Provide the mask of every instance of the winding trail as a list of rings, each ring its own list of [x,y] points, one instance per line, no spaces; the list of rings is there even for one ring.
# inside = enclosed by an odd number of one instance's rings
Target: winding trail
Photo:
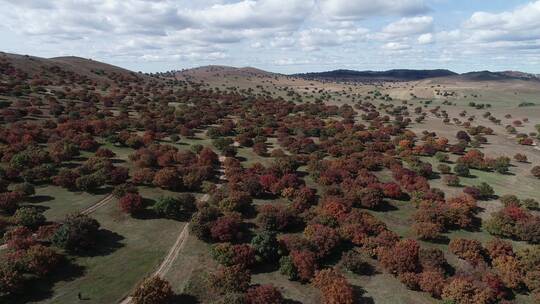
[[[186,242],[187,238],[189,234],[189,222],[183,228],[174,244],[170,249],[166,257],[161,263],[158,268],[153,274],[153,276],[157,276],[163,278],[168,272],[171,268],[179,253],[184,246]],[[132,297],[128,296],[121,301],[120,304],[128,304],[132,303]]]
[[[177,258],[179,253],[184,246],[189,232],[189,223],[187,223],[182,230],[177,239],[175,243],[164,260],[163,260],[158,269],[154,272],[154,276],[157,276],[163,278],[168,272],[171,268],[173,263]]]

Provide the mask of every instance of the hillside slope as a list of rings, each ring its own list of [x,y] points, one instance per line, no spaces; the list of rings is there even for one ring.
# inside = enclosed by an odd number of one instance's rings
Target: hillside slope
[[[83,78],[87,80],[101,82],[110,83],[115,81],[128,80],[132,81],[137,80],[148,80],[150,77],[140,73],[136,73],[122,68],[98,61],[72,56],[68,57],[44,58],[33,56],[4,53],[0,53],[0,61],[3,67],[3,74],[16,73],[25,73],[27,78],[57,80],[61,80],[67,78]]]

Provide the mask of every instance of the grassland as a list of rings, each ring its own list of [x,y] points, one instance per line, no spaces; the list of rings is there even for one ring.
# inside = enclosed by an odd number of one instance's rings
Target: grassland
[[[141,279],[153,272],[174,242],[184,223],[163,219],[136,219],[122,213],[118,208],[115,201],[96,211],[92,216],[99,221],[104,235],[100,238],[101,246],[88,256],[72,257],[72,262],[81,273],[66,281],[60,281],[53,284],[52,293],[44,295],[39,293],[40,287],[49,287],[50,282],[42,282],[43,285],[37,284],[34,299],[41,303],[72,303],[77,301],[78,292],[90,303],[115,303],[128,294]]]

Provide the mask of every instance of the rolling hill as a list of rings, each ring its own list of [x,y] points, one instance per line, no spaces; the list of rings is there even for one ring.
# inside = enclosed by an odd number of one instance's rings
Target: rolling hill
[[[538,75],[532,74],[516,71],[504,71],[500,72],[482,71],[472,72],[466,73],[459,75],[460,79],[471,81],[491,81],[502,80],[500,81],[509,80],[525,80],[540,81],[540,77]]]
[[[73,56],[49,58],[45,58],[33,56],[7,53],[0,52],[0,61],[9,65],[13,72],[24,73],[30,78],[39,79],[59,80],[71,76],[83,77],[91,81],[96,81],[102,83],[109,83],[123,79],[140,80],[148,80],[151,78],[144,74],[131,71],[120,67],[97,61]]]

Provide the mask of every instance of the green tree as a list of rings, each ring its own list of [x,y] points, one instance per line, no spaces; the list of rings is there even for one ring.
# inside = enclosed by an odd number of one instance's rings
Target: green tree
[[[290,280],[298,280],[298,272],[295,266],[291,257],[292,256],[284,256],[280,259],[279,263],[280,265],[279,269],[281,274],[285,275]]]
[[[24,226],[31,228],[36,228],[45,223],[46,219],[44,215],[32,207],[22,207],[15,212],[14,217],[17,223]]]
[[[462,176],[464,177],[469,176],[470,172],[469,167],[466,165],[461,163],[457,163],[454,167],[453,169],[454,173],[458,175],[458,176]]]
[[[80,214],[78,215],[68,215],[59,228],[52,237],[52,243],[56,246],[67,250],[71,252],[82,252],[93,248],[98,239],[100,224],[96,220],[85,215]]]
[[[267,231],[262,231],[254,237],[251,242],[252,247],[256,250],[256,257],[258,261],[265,261],[270,262],[274,261],[278,258],[279,254],[278,252],[279,244],[277,240],[275,232]]]
[[[153,208],[154,212],[158,215],[166,218],[177,219],[179,220],[188,218],[192,213],[195,209],[195,199],[193,195],[186,193],[181,193],[177,198],[171,197],[160,197],[154,205]]]

